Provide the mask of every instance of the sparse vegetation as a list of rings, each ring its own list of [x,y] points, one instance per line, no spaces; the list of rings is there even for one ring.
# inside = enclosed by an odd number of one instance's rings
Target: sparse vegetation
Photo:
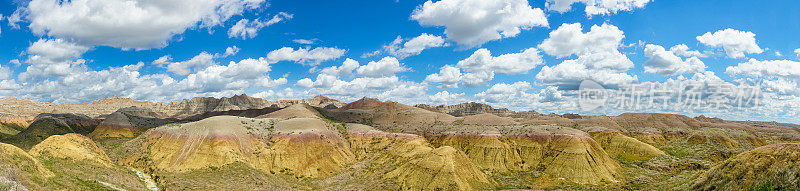
[[[219,121],[213,120],[232,116],[206,116],[199,121],[181,121],[143,130],[134,137],[101,137],[92,139],[108,156],[111,162],[107,165],[94,161],[35,155],[39,165],[53,174],[51,178],[36,177],[36,167],[2,161],[33,161],[20,156],[0,157],[0,172],[13,172],[17,181],[33,190],[106,190],[117,188],[132,190],[146,189],[135,173],[127,168],[134,167],[153,177],[163,190],[216,190],[223,189],[246,190],[379,190],[455,188],[472,189],[659,190],[702,190],[710,188],[740,190],[796,190],[800,178],[800,165],[773,159],[796,161],[794,151],[754,157],[741,157],[767,143],[792,142],[799,131],[763,125],[755,126],[717,122],[702,122],[683,116],[648,114],[627,114],[615,117],[601,116],[544,116],[512,119],[485,113],[473,116],[456,117],[390,102],[363,100],[344,109],[315,107],[306,105],[291,107],[291,112],[278,110],[263,118],[234,117]],[[49,123],[52,129],[83,131],[61,123]],[[0,182],[0,190],[9,189],[13,184]],[[44,139],[56,133],[43,133],[33,137]],[[26,129],[1,123],[6,129]],[[9,163],[23,168],[5,168]]]

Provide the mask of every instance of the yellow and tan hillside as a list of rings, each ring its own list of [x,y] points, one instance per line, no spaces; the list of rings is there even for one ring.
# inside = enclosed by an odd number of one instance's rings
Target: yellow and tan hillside
[[[37,158],[52,159],[52,158],[65,159],[77,161],[82,161],[101,165],[109,167],[113,165],[112,161],[108,157],[102,149],[98,147],[95,143],[85,136],[78,134],[66,134],[64,135],[53,135],[36,145],[29,151],[31,155]]]
[[[33,157],[21,149],[9,144],[0,143],[0,169],[0,179],[11,180],[16,180],[13,184],[19,189],[27,188],[32,189],[43,189],[34,182],[43,182],[54,176],[54,173],[49,170],[42,165],[39,160]]]
[[[768,186],[770,190],[797,190],[800,179],[797,175],[800,174],[800,144],[796,143],[781,143],[764,146],[748,151],[742,153],[715,166],[703,174],[692,183],[692,189],[699,190],[744,190],[756,188],[764,186]]]
[[[347,165],[355,162],[355,157],[352,153],[347,142],[332,124],[328,123],[316,118],[295,118],[293,119],[280,121],[275,124],[274,134],[270,140],[272,147],[270,150],[265,151],[267,161],[266,163],[272,166],[270,170],[275,171],[282,169],[287,169],[297,176],[314,177],[324,177],[339,172]]]
[[[482,169],[498,173],[515,172],[521,173],[534,171],[542,174],[536,180],[536,185],[557,185],[562,183],[575,184],[592,184],[619,183],[623,179],[619,164],[611,158],[595,140],[585,132],[572,128],[552,125],[496,126],[453,126],[443,125],[433,127],[432,129],[446,129],[442,132],[430,132],[425,135],[432,144],[439,146],[451,146],[466,153],[470,160]]]
[[[353,124],[347,124],[347,130],[351,147],[360,159],[375,156],[379,157],[378,162],[397,165],[397,167],[384,175],[384,178],[396,180],[402,190],[477,190],[489,188],[491,183],[480,169],[471,162],[464,153],[449,146],[434,148],[422,137],[414,134],[394,133],[386,133],[365,125]]]
[[[479,169],[472,165],[468,158],[461,152],[449,146],[444,146],[432,150],[418,156],[385,175],[388,178],[396,178],[400,183],[401,188],[405,190],[476,190],[484,188],[489,182],[485,176]]]
[[[155,112],[148,108],[131,107],[127,108],[123,108],[105,117],[105,118],[88,136],[94,139],[114,137],[120,137],[129,138],[137,136],[148,129],[163,125],[173,121],[169,119],[164,119],[166,114]]]
[[[647,160],[660,155],[667,155],[664,152],[648,144],[627,136],[616,130],[608,130],[589,131],[589,134],[602,146],[606,153],[612,156],[615,156],[623,160],[633,160],[638,161]]]
[[[522,159],[519,154],[512,146],[511,142],[497,131],[487,131],[474,134],[459,132],[448,132],[441,135],[433,136],[429,138],[434,145],[445,145],[454,147],[464,152],[472,162],[482,169],[498,172],[523,171],[529,169],[524,164]]]
[[[7,117],[0,117],[0,140],[17,134],[27,128],[34,119],[33,117],[26,117],[12,116]]]
[[[518,123],[516,122],[515,122],[513,118],[507,117],[500,117],[496,115],[488,113],[484,113],[480,114],[472,115],[461,117],[462,121],[463,119],[463,124],[472,125],[514,125]]]
[[[566,127],[552,126],[544,125],[546,126],[532,126],[512,131],[507,135],[515,148],[527,166],[534,168],[541,168],[543,174],[542,181],[545,182],[562,179],[572,183],[585,184],[618,183],[623,178],[619,171],[620,167],[618,163],[611,159],[597,142],[585,132],[579,130]]]
[[[295,104],[277,111],[259,116],[256,118],[273,118],[280,119],[301,118],[319,118],[321,115],[316,109],[309,105],[305,103],[298,103],[300,104]]]
[[[300,177],[316,177],[329,175],[338,172],[346,165],[353,162],[354,158],[348,147],[344,138],[327,123],[319,119],[311,118],[297,118],[280,121],[273,119],[257,119],[228,116],[218,116],[191,123],[167,125],[152,130],[140,137],[146,139],[143,152],[127,160],[130,161],[142,157],[152,161],[154,167],[163,170],[177,172],[182,172],[213,167],[219,167],[237,162],[242,162],[265,172],[282,172]]]
[[[451,123],[457,120],[457,118],[447,114],[435,112],[390,101],[383,102],[376,99],[368,98],[363,99],[347,104],[340,108],[326,111],[325,115],[339,121],[346,122],[368,124],[381,128],[395,128],[399,126],[417,126],[426,124],[443,123]]]

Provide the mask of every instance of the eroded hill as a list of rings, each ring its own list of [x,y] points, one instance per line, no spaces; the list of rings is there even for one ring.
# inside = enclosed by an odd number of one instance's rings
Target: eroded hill
[[[94,113],[93,117],[73,114],[42,114],[35,118],[16,117],[3,119],[4,142],[13,144],[0,144],[0,186],[17,189],[44,190],[151,190],[155,189],[176,190],[485,190],[512,189],[623,190],[736,190],[756,188],[797,188],[796,167],[800,151],[793,142],[800,140],[800,132],[792,126],[763,123],[743,123],[699,116],[695,118],[675,114],[628,113],[617,116],[543,115],[533,112],[515,112],[474,103],[435,107],[420,105],[413,107],[394,102],[367,98],[346,104],[320,96],[310,99],[291,101],[269,101],[240,96],[229,98],[197,98],[157,107],[141,102],[120,98],[107,99],[85,104],[68,104],[47,107],[75,107],[79,113]],[[140,104],[135,107],[90,110],[90,108],[121,103]],[[17,102],[33,102],[29,100],[6,99]]]

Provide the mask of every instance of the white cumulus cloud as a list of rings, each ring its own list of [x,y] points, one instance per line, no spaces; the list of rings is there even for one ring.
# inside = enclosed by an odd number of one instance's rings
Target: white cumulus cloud
[[[695,50],[690,50],[688,46],[684,44],[679,44],[674,46],[669,49],[672,52],[676,55],[684,57],[696,57],[701,58],[709,56],[705,54]]]
[[[28,3],[26,7],[22,7],[26,20],[30,22],[29,26],[33,32],[39,35],[47,35],[57,38],[70,39],[87,46],[108,46],[126,49],[146,49],[162,47],[166,46],[173,36],[181,34],[188,29],[197,28],[209,28],[220,25],[235,15],[241,15],[244,11],[255,9],[266,5],[265,0],[229,0],[225,1],[211,0],[166,0],[158,1],[136,0],[78,0],[66,1],[44,0],[33,0]]]
[[[79,45],[62,39],[40,39],[27,48],[28,59],[25,62],[29,64],[25,72],[23,72],[19,75],[19,79],[24,81],[34,79],[44,79],[52,77],[63,76],[68,75],[71,69],[76,68],[86,68],[85,60],[80,57],[90,49],[88,47]]]
[[[199,54],[188,60],[179,62],[171,62],[172,59],[170,55],[166,55],[159,58],[152,63],[155,65],[166,68],[166,70],[177,75],[187,75],[195,71],[203,70],[204,69],[215,64],[214,60],[214,56],[206,52],[203,52]]]
[[[665,76],[672,76],[693,73],[699,73],[705,71],[706,66],[698,57],[692,57],[685,60],[679,57],[672,51],[665,50],[662,46],[650,44],[646,44],[644,52],[646,57],[651,58],[645,62],[644,71],[648,73],[656,73]]]
[[[442,37],[425,33],[423,33],[416,37],[407,40],[399,36],[389,44],[382,47],[382,49],[362,55],[363,58],[374,56],[380,54],[381,52],[385,52],[400,59],[403,59],[410,56],[419,55],[422,51],[426,49],[438,47],[442,47],[447,45]]]
[[[435,2],[428,1],[416,8],[410,17],[424,26],[443,26],[448,39],[452,40],[466,47],[474,47],[479,46],[487,42],[504,38],[514,37],[522,31],[538,26],[547,27],[548,23],[544,13],[541,9],[531,7],[526,0],[495,0],[491,1],[479,0],[443,0]]]
[[[637,8],[642,8],[652,0],[546,0],[545,6],[548,10],[555,11],[562,13],[571,10],[572,4],[577,3],[582,3],[586,5],[585,11],[586,15],[590,16],[595,15],[605,15],[615,13],[622,11],[630,11]]]
[[[392,76],[396,73],[400,72],[409,71],[410,69],[406,67],[397,59],[393,57],[385,57],[380,60],[376,62],[371,60],[367,65],[361,66],[357,69],[357,73],[362,76],[369,77],[387,77]]]
[[[541,56],[536,48],[529,48],[519,53],[511,53],[500,55],[496,57],[492,56],[489,50],[485,49],[478,49],[469,57],[460,61],[454,66],[447,65],[441,68],[440,72],[428,75],[425,80],[426,82],[438,84],[442,86],[451,88],[458,87],[459,82],[469,87],[474,87],[482,85],[494,78],[494,73],[517,74],[527,74],[528,71],[544,63]]]
[[[253,38],[257,36],[259,30],[263,28],[274,24],[279,22],[293,18],[293,15],[284,12],[280,12],[275,15],[272,19],[265,21],[258,19],[251,21],[247,19],[242,19],[233,26],[228,30],[228,36],[231,38],[237,38],[244,39]]]
[[[635,65],[624,54],[620,53],[618,49],[624,36],[623,32],[615,26],[608,24],[604,24],[600,26],[594,25],[589,32],[583,33],[581,25],[577,23],[574,24],[564,24],[557,29],[550,33],[550,37],[544,40],[538,47],[548,54],[560,58],[575,55],[579,56],[576,59],[566,60],[559,64],[554,66],[544,66],[540,72],[536,76],[537,81],[546,85],[553,85],[565,90],[575,89],[582,80],[593,80],[601,84],[613,86],[637,81],[637,77],[627,74],[627,71]]]
[[[800,62],[785,60],[762,60],[751,59],[746,62],[740,63],[735,66],[730,66],[726,68],[726,73],[732,76],[741,77],[745,78],[752,82],[759,83],[768,91],[784,94],[791,94],[800,95]]]
[[[713,33],[709,32],[695,38],[701,43],[711,47],[719,48],[721,47],[729,58],[738,58],[745,57],[745,53],[752,54],[758,54],[763,52],[764,50],[757,45],[754,33],[747,31],[740,31],[729,28],[728,29],[720,30]]]
[[[616,26],[608,24],[604,24],[600,26],[595,25],[591,27],[590,31],[585,33],[582,32],[582,27],[580,23],[568,24],[563,24],[557,29],[551,32],[549,38],[545,39],[538,47],[546,53],[559,58],[575,55],[597,52],[602,52],[615,50],[619,47],[622,40],[625,37],[622,31],[617,28]]]
[[[267,55],[267,59],[272,63],[276,63],[282,61],[290,61],[302,64],[316,65],[322,62],[338,58],[344,55],[347,50],[329,47],[318,47],[313,49],[307,48],[300,48],[296,49],[289,47],[284,47],[279,49],[271,51]]]

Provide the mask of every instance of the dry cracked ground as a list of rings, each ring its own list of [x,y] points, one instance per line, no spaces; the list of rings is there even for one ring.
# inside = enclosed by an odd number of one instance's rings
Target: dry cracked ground
[[[344,103],[322,96],[299,100],[270,101],[241,95],[228,98],[197,98],[166,104],[111,97],[88,103],[60,104],[10,98],[0,102],[0,190],[502,190],[506,189],[569,190],[800,190],[800,143],[800,130],[797,125],[755,121],[739,122],[699,116],[693,118],[675,114],[629,113],[614,116],[544,115],[533,111],[519,112],[492,108],[484,104],[468,103],[446,106],[408,105],[366,98],[350,103]]]

